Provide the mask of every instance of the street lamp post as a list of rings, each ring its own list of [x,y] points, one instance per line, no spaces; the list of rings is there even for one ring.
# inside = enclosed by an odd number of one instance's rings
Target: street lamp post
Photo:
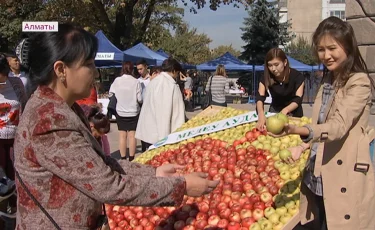
[[[253,53],[250,57],[249,62],[251,63],[252,67],[252,81],[253,85],[252,89],[253,87],[252,97],[251,101],[254,103],[256,103],[255,100],[256,91],[255,76],[256,76],[255,73],[255,64],[253,56]],[[249,93],[250,91],[251,79],[250,81],[249,88]]]

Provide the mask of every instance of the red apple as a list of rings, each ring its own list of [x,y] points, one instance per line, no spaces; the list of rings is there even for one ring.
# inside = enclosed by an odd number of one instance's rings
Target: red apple
[[[231,230],[238,230],[242,227],[241,226],[239,222],[232,221],[228,224],[228,228],[226,229]]]
[[[217,227],[220,229],[227,229],[228,225],[229,225],[229,221],[226,219],[222,219],[218,222]]]
[[[264,211],[260,209],[254,209],[252,214],[252,218],[253,217],[255,221],[257,221],[263,217],[264,217]]]
[[[258,209],[263,210],[265,209],[265,205],[264,202],[260,201],[261,202],[257,202],[253,204],[254,209]]]
[[[251,210],[247,209],[242,209],[240,212],[240,216],[242,220],[244,219],[252,216],[252,214]]]
[[[234,212],[229,216],[229,220],[232,222],[235,222],[240,223],[241,221],[240,214],[238,212]]]
[[[255,219],[251,217],[247,217],[247,218],[242,219],[241,225],[246,228],[249,229],[252,224],[256,222],[256,221]]]
[[[217,215],[213,215],[209,217],[208,220],[208,224],[213,227],[216,227],[219,221],[220,221],[220,217]]]

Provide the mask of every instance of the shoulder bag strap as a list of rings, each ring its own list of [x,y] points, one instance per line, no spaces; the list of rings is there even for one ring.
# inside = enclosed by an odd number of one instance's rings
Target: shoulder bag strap
[[[57,230],[61,230],[61,229],[55,221],[50,215],[42,206],[36,199],[29,190],[23,182],[23,180],[21,179],[19,174],[17,170],[15,170],[15,174],[21,185],[28,195],[33,201],[41,210],[47,217],[50,220]]]

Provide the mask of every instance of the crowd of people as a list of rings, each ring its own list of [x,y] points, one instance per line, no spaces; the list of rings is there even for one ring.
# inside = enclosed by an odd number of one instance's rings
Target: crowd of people
[[[57,32],[35,33],[28,38],[27,54],[28,76],[21,69],[17,56],[9,54],[0,54],[0,166],[9,178],[16,181],[17,199],[8,199],[5,212],[16,212],[17,229],[95,229],[102,226],[103,203],[131,206],[178,206],[183,200],[184,195],[195,197],[210,193],[220,182],[208,180],[206,174],[198,172],[182,175],[176,172],[184,166],[168,164],[156,168],[131,162],[135,157],[136,139],[141,140],[143,151],[181,126],[186,120],[185,112],[194,110],[193,92],[202,93],[203,89],[211,94],[211,105],[228,106],[224,96],[230,90],[224,65],[218,65],[215,73],[204,83],[198,82],[194,71],[184,72],[180,63],[173,58],[166,59],[161,66],[149,68],[145,61],[123,63],[121,76],[117,77],[110,87],[109,93],[115,100],[115,113],[119,136],[120,161],[110,157],[109,141],[106,135],[110,130],[110,122],[97,103],[97,92],[93,86],[98,73],[94,60],[98,47],[98,42],[94,35],[80,28],[66,24],[60,24]],[[374,165],[371,153],[375,131],[368,124],[372,93],[374,85],[359,51],[352,27],[346,22],[334,17],[329,17],[320,23],[312,38],[314,54],[325,66],[319,91],[315,99],[312,124],[302,126],[286,125],[282,134],[272,136],[281,136],[291,134],[299,135],[303,141],[302,145],[291,148],[292,156],[286,162],[296,161],[307,148],[312,152],[305,168],[301,189],[300,224],[313,229],[374,229],[375,221],[372,214],[375,207],[373,192],[375,187]],[[265,56],[265,71],[260,80],[256,100],[256,107],[259,117],[257,124],[258,130],[265,130],[264,102],[269,93],[273,98],[269,111],[296,117],[303,117],[302,100],[304,93],[304,76],[290,66],[285,53],[280,48],[272,48]]]

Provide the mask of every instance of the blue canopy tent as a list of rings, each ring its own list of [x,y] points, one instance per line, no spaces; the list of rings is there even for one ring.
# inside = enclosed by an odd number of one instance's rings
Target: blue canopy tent
[[[298,61],[295,59],[289,56],[287,56],[289,63],[290,67],[295,69],[299,71],[312,71],[313,69],[313,67],[311,66]]]
[[[131,61],[135,63],[136,62],[142,59],[144,59],[147,63],[147,64],[152,66],[156,65],[161,66],[162,62],[167,58],[148,48],[148,47],[141,43],[140,43],[122,52],[125,54],[124,60],[127,61]]]
[[[164,50],[160,48],[160,49],[155,52],[159,54],[161,54],[159,55],[166,57],[164,58],[168,58],[170,55],[164,51]],[[196,69],[196,66],[194,65],[182,63],[181,64],[184,69]]]
[[[168,58],[170,55],[166,53],[163,49],[159,48],[161,49],[159,49],[155,52],[158,53],[160,55],[166,57],[164,58]]]
[[[121,67],[122,63],[124,59],[124,55],[121,50],[112,44],[104,34],[103,31],[99,30],[95,35],[97,37],[98,41],[98,51],[95,58],[95,65],[99,68]]]
[[[311,68],[315,71],[320,70],[322,71],[324,69],[324,65],[322,64],[318,65],[316,65]]]
[[[248,71],[252,71],[253,66],[252,65],[248,65],[238,59],[231,54],[231,53],[228,52],[223,55],[217,58],[207,62],[206,62],[196,66],[198,70],[207,71],[215,71],[217,66],[220,64],[224,65],[226,70],[228,71],[232,70],[233,71],[243,71],[247,70]],[[263,66],[255,66],[255,71],[261,71],[263,70]]]

